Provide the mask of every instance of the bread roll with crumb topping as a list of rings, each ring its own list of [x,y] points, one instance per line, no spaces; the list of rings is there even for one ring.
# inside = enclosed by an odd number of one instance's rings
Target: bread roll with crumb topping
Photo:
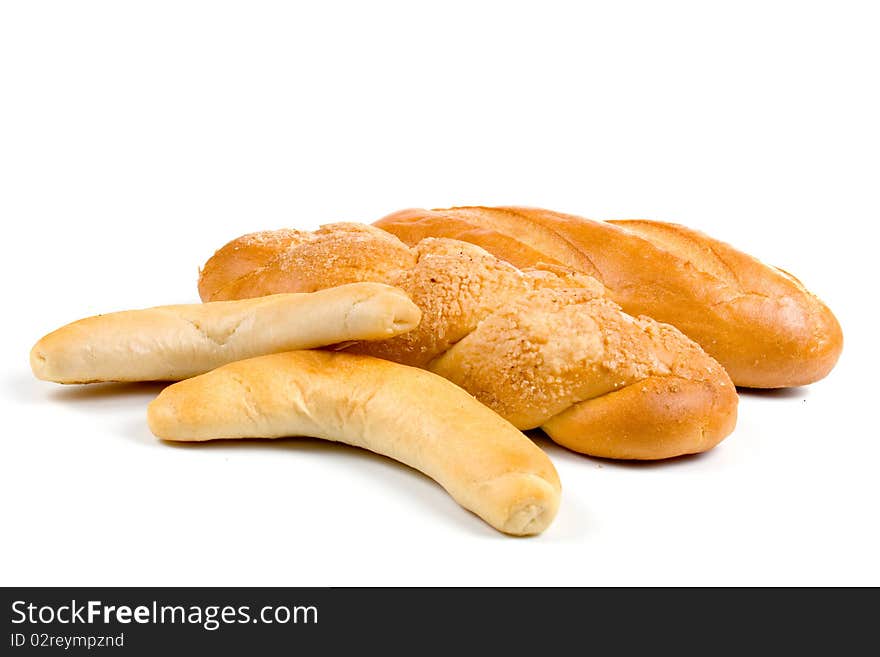
[[[521,268],[542,262],[561,264],[595,277],[605,285],[608,296],[630,314],[644,314],[675,326],[698,343],[725,367],[736,386],[772,388],[806,385],[825,377],[836,364],[843,347],[842,329],[830,309],[795,278],[703,233],[675,224],[645,220],[597,221],[536,208],[512,207],[463,207],[437,210],[410,209],[394,213],[374,223],[412,246],[427,237],[453,238],[473,243]]]
[[[733,384],[721,366],[674,327],[643,317],[631,317],[603,295],[603,286],[592,277],[552,264],[521,270],[464,241],[426,238],[410,248],[394,236],[374,227],[357,224],[332,224],[313,232],[288,231],[251,234],[225,245],[204,265],[199,288],[204,300],[249,298],[280,292],[306,292],[353,279],[385,282],[404,290],[422,311],[422,322],[412,331],[383,341],[355,343],[349,350],[431,370],[459,385],[521,429],[542,427],[554,440],[574,450],[596,456],[631,459],[658,459],[707,450],[727,436],[735,426],[737,397]]]

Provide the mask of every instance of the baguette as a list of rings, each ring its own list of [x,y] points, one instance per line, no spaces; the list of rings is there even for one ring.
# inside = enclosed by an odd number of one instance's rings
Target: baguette
[[[432,373],[370,357],[320,351],[295,351],[240,361],[165,388],[148,407],[148,423],[155,436],[166,440],[195,441],[229,438],[275,438],[287,436],[308,436],[349,444],[393,458],[426,474],[440,484],[460,504],[502,532],[517,535],[538,534],[548,526],[557,512],[561,488],[557,473],[547,456],[521,432],[455,385]]]
[[[37,378],[60,383],[85,383],[103,381],[181,380],[233,361],[270,353],[329,345],[350,341],[387,338],[415,328],[420,319],[420,311],[402,291],[380,283],[354,283],[309,294],[281,294],[251,300],[168,306],[98,315],[71,323],[49,334],[36,343],[30,354],[31,369]]]
[[[247,235],[224,246],[205,264],[199,289],[204,299],[240,299],[281,292],[306,292],[352,279],[381,281],[402,288],[422,310],[422,321],[415,330],[387,340],[355,343],[349,350],[431,370],[458,384],[520,429],[543,428],[555,441],[578,452],[610,458],[657,459],[704,451],[714,446],[734,429],[738,395],[722,367],[677,329],[645,317],[633,318],[603,296],[603,287],[594,278],[557,266],[542,266],[523,271],[466,242],[444,239],[425,239],[411,248],[389,233],[363,224],[332,224],[313,232],[286,231]]]
[[[842,329],[830,309],[793,277],[698,231],[674,224],[639,220],[602,222],[535,208],[509,207],[466,207],[437,210],[410,209],[392,214],[374,223],[412,246],[427,237],[447,237],[471,242],[518,267],[528,267],[540,262],[562,264],[595,277],[605,285],[608,296],[630,314],[649,316],[678,327],[723,365],[737,386],[764,388],[798,386],[815,382],[828,374],[839,358],[843,343]]]

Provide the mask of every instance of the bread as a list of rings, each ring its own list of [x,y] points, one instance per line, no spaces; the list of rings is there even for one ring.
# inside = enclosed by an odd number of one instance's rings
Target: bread
[[[644,317],[632,318],[603,296],[603,287],[590,277],[560,267],[548,266],[522,271],[467,242],[427,238],[411,248],[387,232],[362,224],[333,224],[314,232],[283,231],[244,236],[223,247],[205,264],[199,288],[204,300],[246,298],[281,292],[307,292],[353,279],[385,282],[403,289],[422,310],[422,321],[414,331],[387,340],[354,344],[349,350],[431,370],[461,386],[522,430],[541,427],[556,441],[576,451],[609,458],[655,459],[708,450],[733,431],[738,397],[729,378],[717,362],[675,328]]]
[[[32,349],[30,359],[32,369],[37,378],[62,383],[83,383],[101,381],[179,380],[197,375],[229,362],[264,354],[329,345],[346,341],[387,338],[414,328],[420,320],[420,311],[400,290],[378,283],[356,283],[309,294],[281,294],[252,300],[169,306],[99,315],[71,323],[43,337]]]
[[[669,223],[637,220],[602,222],[535,208],[507,207],[464,207],[439,210],[409,209],[390,215],[374,223],[412,246],[427,237],[447,237],[471,242],[518,267],[528,267],[540,262],[562,264],[595,277],[605,285],[608,296],[630,314],[644,314],[677,327],[723,364],[737,386],[764,388],[798,386],[815,382],[828,374],[839,358],[843,342],[841,327],[829,308],[792,276],[697,231]]]
[[[148,424],[155,435],[165,440],[196,441],[226,438],[274,438],[286,436],[309,436],[354,445],[392,458],[421,471],[438,482],[459,503],[502,532],[517,535],[538,534],[550,524],[558,509],[561,488],[557,473],[547,456],[521,432],[455,385],[429,372],[366,356],[318,351],[297,351],[266,356],[232,363],[200,376],[169,386],[148,406]]]

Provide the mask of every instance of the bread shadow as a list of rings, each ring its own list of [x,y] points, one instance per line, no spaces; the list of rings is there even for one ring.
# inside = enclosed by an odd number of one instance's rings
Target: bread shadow
[[[164,448],[163,441],[155,437],[149,428],[146,418],[146,410],[139,414],[137,421],[132,418],[118,425],[118,433],[130,440],[148,448]]]
[[[745,397],[775,399],[798,399],[805,400],[809,395],[809,386],[803,386],[801,387],[766,389],[760,388],[753,388],[737,387],[737,393]]]
[[[112,399],[145,397],[151,399],[155,397],[172,382],[152,382],[97,383],[87,384],[67,384],[57,387],[49,392],[49,397],[54,400],[64,402],[75,402],[102,401]]]
[[[371,485],[380,484],[405,493],[407,499],[412,500],[412,513],[422,513],[429,512],[446,524],[452,524],[476,537],[486,539],[505,538],[504,534],[496,531],[474,514],[459,506],[437,482],[415,469],[388,457],[342,443],[307,437],[286,437],[273,439],[224,439],[200,442],[157,441],[175,449],[184,450],[199,449],[205,450],[236,451],[272,450],[337,464],[333,467],[345,467],[347,473],[356,473]]]
[[[96,383],[92,384],[63,384],[41,381],[29,374],[17,372],[2,378],[3,395],[19,404],[41,404],[48,400],[73,403],[80,402],[101,401],[113,399],[136,399],[140,397],[151,400],[171,382]]]
[[[33,375],[19,371],[3,377],[2,382],[4,396],[18,403],[29,403],[37,401],[35,393],[40,383]]]
[[[602,467],[637,469],[672,468],[692,465],[706,458],[711,454],[712,450],[696,454],[689,454],[658,460],[617,459],[593,456],[577,452],[554,442],[549,436],[539,429],[524,432],[554,460],[563,460],[573,463],[590,463]]]

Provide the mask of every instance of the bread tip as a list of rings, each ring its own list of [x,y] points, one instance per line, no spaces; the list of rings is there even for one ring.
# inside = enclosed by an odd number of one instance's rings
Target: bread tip
[[[514,507],[501,529],[506,534],[517,536],[530,536],[542,533],[551,523],[556,513],[556,508],[543,502],[530,501]]]
[[[498,499],[512,498],[516,500],[508,507],[505,515],[496,526],[501,532],[516,536],[526,536],[540,534],[551,524],[557,513],[560,501],[560,488],[558,480],[554,483],[534,473],[509,472],[488,482],[487,491],[492,491],[488,494]]]
[[[388,332],[391,335],[397,335],[411,330],[417,326],[419,322],[418,317],[414,320],[411,318],[394,318],[392,321],[392,325]]]
[[[392,319],[392,328],[395,335],[408,332],[414,329],[420,324],[422,315],[421,311],[417,305],[408,298],[406,298],[405,303],[396,309],[396,313]]]
[[[420,324],[422,313],[418,306],[401,290],[388,286],[379,293],[374,293],[364,299],[354,303],[351,310],[345,319],[352,327],[357,326],[363,327],[357,331],[367,334],[375,331],[376,337],[393,337],[411,331]],[[368,330],[367,326],[374,327]]]
[[[178,425],[177,417],[173,405],[166,402],[161,394],[147,406],[147,423],[149,428],[153,435],[162,440],[175,440],[173,428]]]
[[[53,380],[49,374],[50,365],[48,357],[42,349],[42,339],[35,344],[30,353],[29,359],[32,372],[37,379],[48,381]]]

